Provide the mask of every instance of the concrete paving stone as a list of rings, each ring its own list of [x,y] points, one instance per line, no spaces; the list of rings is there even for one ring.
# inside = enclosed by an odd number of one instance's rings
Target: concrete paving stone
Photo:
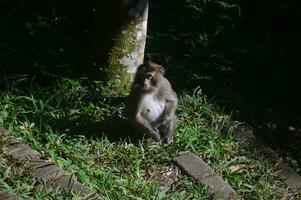
[[[41,157],[41,156],[37,151],[33,150],[27,146],[23,144],[18,140],[14,138],[9,138],[6,140],[6,144],[8,148],[7,155],[11,157],[14,160],[21,162],[27,161],[29,159],[36,159]]]
[[[240,199],[240,198],[230,185],[224,181],[221,177],[214,173],[210,166],[209,166],[200,158],[197,155],[190,152],[183,152],[178,155],[178,156],[174,158],[175,162],[188,174],[194,178],[197,182],[202,184],[208,187],[209,188],[209,192],[213,197],[213,199],[218,200],[228,199],[229,200],[235,200]]]
[[[280,163],[278,167],[280,171],[279,172],[280,175],[285,178],[285,183],[288,185],[290,189],[301,194],[301,179],[300,175],[287,164],[282,162],[283,163]]]
[[[234,134],[235,133],[239,141],[240,141],[247,145],[250,149],[254,149],[257,152],[262,153],[267,152],[271,152],[269,156],[267,158],[271,164],[272,166],[270,167],[275,167],[273,163],[278,160],[281,160],[279,156],[274,152],[270,150],[265,146],[262,143],[262,142],[257,139],[252,129],[248,126],[244,124],[240,124],[242,125],[238,125],[234,130]],[[283,177],[285,182],[291,190],[297,193],[301,194],[301,176],[285,162],[281,161],[277,168],[279,171],[279,175]]]
[[[15,194],[6,192],[0,191],[0,200],[30,200],[30,198],[25,199],[21,198],[20,198],[16,195]]]
[[[59,169],[56,165],[52,164],[53,165],[45,165],[45,167],[43,167],[32,169],[32,171],[35,175],[37,177],[45,180],[46,181],[50,181],[66,174],[65,172]]]
[[[54,165],[50,160],[38,159],[31,159],[27,164],[27,166],[35,169],[38,168],[42,168],[50,165]]]
[[[11,160],[16,161],[14,162],[24,163],[24,166],[31,169],[33,175],[37,178],[42,180],[46,182],[49,187],[58,188],[62,190],[67,191],[73,189],[81,195],[84,199],[94,200],[102,199],[94,192],[83,184],[78,181],[75,176],[71,175],[65,171],[61,169],[53,163],[47,160],[40,159],[41,155],[36,151],[24,144],[20,140],[8,135],[4,128],[0,128],[0,135],[1,139],[5,137],[4,144],[8,147],[7,156],[9,156]],[[0,200],[4,199],[4,193],[3,195],[3,199],[0,195]]]
[[[8,135],[7,130],[2,127],[0,127],[0,137]]]

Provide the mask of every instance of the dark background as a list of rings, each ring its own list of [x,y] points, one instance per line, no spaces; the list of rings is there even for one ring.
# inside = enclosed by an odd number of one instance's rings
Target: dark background
[[[148,34],[146,52],[145,56],[165,66],[168,77],[177,91],[190,91],[199,85],[208,96],[215,101],[218,107],[225,107],[226,112],[232,112],[235,119],[246,122],[254,127],[255,133],[267,145],[272,147],[287,157],[301,161],[301,136],[300,75],[299,70],[301,54],[300,50],[301,38],[301,2],[296,0],[282,1],[268,0],[264,1],[244,0],[238,5],[234,5],[236,1],[227,0],[213,1],[167,1],[152,0],[150,4]],[[89,75],[94,73],[93,56],[96,23],[108,23],[111,19],[97,21],[95,10],[95,1],[91,0],[84,1],[58,0],[41,1],[35,0],[0,0],[0,71],[1,75],[0,89],[7,90],[6,81],[19,81],[25,85],[30,83],[21,81],[25,78],[41,85],[47,85],[58,77],[69,77],[76,78]],[[96,10],[107,9],[103,7]]]

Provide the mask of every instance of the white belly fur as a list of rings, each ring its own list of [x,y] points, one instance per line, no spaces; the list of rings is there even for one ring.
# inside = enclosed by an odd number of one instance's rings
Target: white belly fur
[[[143,100],[143,106],[141,114],[150,122],[152,123],[154,122],[160,117],[164,110],[165,103],[156,99],[155,99],[153,95],[146,95]]]

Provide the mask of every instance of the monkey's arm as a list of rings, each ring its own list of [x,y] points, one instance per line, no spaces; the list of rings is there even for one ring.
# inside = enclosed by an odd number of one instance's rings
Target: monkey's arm
[[[168,80],[164,77],[162,79],[161,87],[159,90],[158,95],[159,99],[164,100],[165,102],[165,107],[162,117],[161,115],[161,120],[167,119],[165,120],[170,120],[174,118],[175,112],[177,108],[177,104],[178,102],[176,93],[173,91],[171,86]]]
[[[166,98],[166,103],[162,118],[163,120],[164,122],[164,120],[168,121],[172,120],[175,116],[175,114],[177,107],[177,101],[176,94],[173,91],[169,93],[171,94]]]
[[[176,127],[176,117],[175,113],[177,106],[177,100],[175,95],[174,98],[171,100],[167,100],[165,107],[165,109],[161,117],[161,119],[158,125],[159,125],[159,127],[161,138],[161,142],[164,143],[168,144],[173,141],[173,136],[172,136]]]
[[[147,119],[146,119],[141,115],[140,110],[141,105],[137,102],[141,101],[139,96],[136,94],[131,94],[127,102],[127,105],[125,111],[125,116],[137,129],[138,130],[146,134],[150,137],[156,141],[159,141],[160,139],[159,131],[158,131],[156,127],[154,128]],[[135,97],[137,98],[132,98]]]
[[[144,133],[146,134],[154,140],[157,141],[161,140],[160,139],[160,135],[158,130],[153,128],[152,126],[147,119],[145,119],[139,112],[135,117],[134,119],[135,123],[133,123],[137,126],[138,130],[140,130]]]

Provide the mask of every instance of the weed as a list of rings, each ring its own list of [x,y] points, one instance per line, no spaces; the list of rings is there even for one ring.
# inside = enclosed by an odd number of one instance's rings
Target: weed
[[[180,99],[178,114],[178,129],[173,143],[167,146],[158,146],[146,138],[134,143],[129,139],[110,140],[110,129],[99,129],[103,131],[91,136],[88,129],[75,130],[84,125],[92,125],[108,118],[115,119],[122,119],[123,101],[117,101],[102,94],[102,86],[82,80],[58,79],[54,85],[44,88],[31,88],[32,93],[15,88],[1,94],[1,125],[8,129],[18,137],[22,137],[24,142],[48,157],[61,168],[73,174],[82,182],[107,199],[208,199],[206,188],[198,185],[173,165],[172,158],[180,151],[189,150],[199,155],[245,199],[278,199],[288,194],[286,187],[273,169],[269,168],[266,162],[261,156],[243,148],[240,143],[234,140],[231,130],[231,117],[215,111],[213,104],[206,99],[199,87],[192,94],[184,93],[179,95]],[[1,151],[1,190],[14,192],[23,197],[30,196],[38,197],[47,196],[57,197],[60,193],[52,189],[47,188],[39,181],[34,179],[31,174],[24,169],[13,171]],[[63,199],[76,198],[76,194],[72,191],[63,195]],[[123,129],[119,130],[121,134],[127,132]],[[70,125],[75,125],[73,129]]]

